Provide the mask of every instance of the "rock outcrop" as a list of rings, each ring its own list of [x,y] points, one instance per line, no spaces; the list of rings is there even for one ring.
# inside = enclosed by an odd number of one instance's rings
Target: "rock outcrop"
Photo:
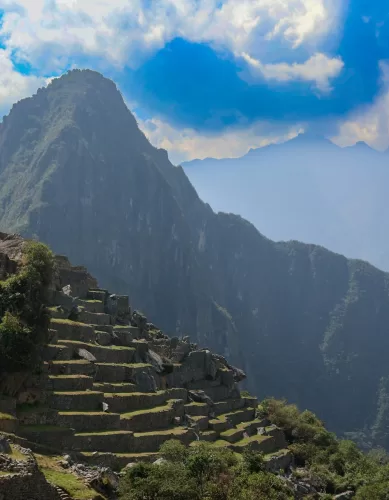
[[[118,470],[135,461],[157,459],[160,446],[167,440],[176,439],[187,445],[201,441],[211,441],[239,452],[248,447],[265,453],[269,469],[289,467],[292,460],[282,431],[274,427],[269,427],[267,421],[257,417],[257,398],[240,394],[238,385],[245,377],[244,372],[230,365],[226,359],[192,343],[188,337],[168,337],[142,314],[131,310],[128,296],[110,294],[107,290],[98,288],[96,282],[86,269],[72,266],[65,257],[57,257],[57,271],[50,293],[50,311],[52,316],[49,334],[49,343],[42,352],[44,363],[38,384],[28,388],[14,398],[0,399],[0,412],[6,412],[12,427],[0,419],[0,430],[23,438],[32,447],[45,447],[54,451],[66,452],[91,465],[107,466]]]

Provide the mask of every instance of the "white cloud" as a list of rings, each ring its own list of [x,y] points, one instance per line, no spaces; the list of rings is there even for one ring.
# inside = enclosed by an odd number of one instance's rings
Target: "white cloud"
[[[340,124],[338,134],[331,139],[337,144],[341,146],[349,146],[354,144],[359,141],[365,142],[369,145],[379,150],[386,150],[389,146],[389,63],[381,63],[382,81],[385,90],[378,96],[373,104],[355,112]]]
[[[218,134],[203,134],[189,128],[176,128],[156,118],[145,120],[137,119],[138,124],[153,145],[168,150],[171,161],[175,164],[197,158],[202,159],[207,157],[220,158],[241,156],[247,153],[250,148],[258,148],[274,143],[283,142],[296,136],[304,130],[300,125],[291,126],[285,125],[275,126],[265,122],[257,123],[242,129],[232,128],[223,131]]]
[[[289,64],[285,63],[269,64],[264,64],[244,52],[242,56],[249,66],[251,73],[262,75],[266,79],[284,82],[295,80],[302,80],[315,82],[318,89],[323,92],[328,92],[331,90],[330,79],[337,77],[345,65],[340,58],[329,58],[324,54],[316,53],[303,63],[295,63]]]
[[[96,56],[113,64],[136,66],[147,56],[162,47],[169,41],[178,36],[194,42],[207,42],[219,49],[227,49],[236,55],[245,52],[255,59],[264,60],[264,54],[271,52],[273,42],[278,46],[280,37],[290,50],[304,43],[311,44],[335,27],[341,2],[330,0],[225,0],[221,7],[218,0],[0,0],[0,8],[5,10],[0,35],[7,36],[7,46],[21,57],[40,67],[44,63],[51,67],[63,68],[73,54]]]
[[[7,113],[13,103],[32,94],[40,87],[44,86],[46,83],[46,79],[33,76],[26,76],[21,74],[15,70],[10,58],[10,54],[8,50],[0,49],[0,115]]]

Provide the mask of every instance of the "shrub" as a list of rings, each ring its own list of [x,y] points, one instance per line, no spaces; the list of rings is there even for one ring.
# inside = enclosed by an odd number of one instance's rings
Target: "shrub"
[[[42,345],[46,343],[50,316],[45,304],[47,299],[47,293],[48,287],[51,282],[54,265],[54,258],[52,252],[42,243],[30,242],[24,246],[21,266],[18,273],[0,284],[0,372],[32,371],[39,362],[39,352]]]

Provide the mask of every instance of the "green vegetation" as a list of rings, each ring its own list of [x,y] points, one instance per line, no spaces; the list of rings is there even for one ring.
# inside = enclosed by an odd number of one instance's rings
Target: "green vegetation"
[[[289,405],[285,402],[269,399],[261,403],[260,412],[274,424],[281,427],[284,431],[289,443],[289,449],[293,452],[297,467],[304,467],[301,472],[294,473],[315,486],[317,490],[324,493],[333,494],[349,490],[356,492],[355,499],[360,500],[387,500],[389,488],[389,456],[382,450],[374,450],[366,455],[351,441],[337,439],[335,435],[327,431],[323,423],[310,411],[300,412],[295,405]]]
[[[35,455],[40,469],[48,481],[64,490],[75,500],[89,500],[95,496],[96,496],[96,492],[84,484],[82,480],[78,478],[74,475],[65,471],[59,464],[60,457],[41,455]]]
[[[164,461],[157,465],[145,463],[139,463],[127,471],[120,484],[120,498],[124,500],[252,500],[260,499],[275,500],[286,500],[294,498],[291,492],[280,478],[272,474],[265,472],[263,458],[259,453],[247,452],[240,457],[229,450],[215,447],[206,443],[199,443],[194,447],[188,448],[173,439],[163,444],[160,451]]]
[[[32,371],[40,364],[40,347],[47,342],[48,327],[50,319],[48,310],[45,306],[47,290],[52,278],[54,266],[54,258],[52,252],[45,245],[35,242],[29,242],[24,245],[23,256],[19,272],[15,275],[0,283],[0,373],[9,373],[21,371]]]

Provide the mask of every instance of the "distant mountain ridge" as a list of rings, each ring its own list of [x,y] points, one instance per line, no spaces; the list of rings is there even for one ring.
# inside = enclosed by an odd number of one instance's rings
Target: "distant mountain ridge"
[[[367,437],[389,448],[388,427],[389,410],[385,405],[386,389],[389,385],[389,275],[362,261],[346,259],[319,246],[296,242],[275,243],[259,233],[253,225],[239,216],[225,213],[216,214],[199,197],[182,169],[171,164],[165,151],[154,148],[141,132],[114,84],[96,72],[75,70],[56,80],[36,95],[15,105],[0,127],[0,230],[34,236],[47,243],[58,253],[65,254],[73,261],[86,266],[102,286],[130,296],[131,303],[138,309],[146,311],[149,319],[171,334],[190,334],[201,345],[228,357],[232,364],[242,367],[247,373],[251,391],[259,396],[284,397],[316,412],[336,431],[364,431]],[[291,182],[287,174],[284,183]]]
[[[183,168],[202,199],[218,211],[239,213],[254,224],[259,230],[274,240],[299,240],[308,243],[317,243],[349,257],[364,259],[381,268],[389,271],[389,236],[385,235],[386,217],[389,205],[389,152],[381,153],[360,142],[351,147],[341,148],[323,137],[302,134],[284,143],[251,150],[241,158],[193,160],[182,164]]]

